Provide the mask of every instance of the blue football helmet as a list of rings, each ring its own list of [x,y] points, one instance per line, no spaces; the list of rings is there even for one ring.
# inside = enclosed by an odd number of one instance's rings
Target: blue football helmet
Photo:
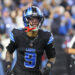
[[[40,9],[39,8],[35,6],[32,6],[28,8],[23,12],[23,19],[25,27],[33,28],[31,29],[34,31],[38,30],[41,26],[44,20],[44,16]],[[28,19],[30,18],[38,18],[39,20],[39,25],[35,28],[34,28],[29,24]]]

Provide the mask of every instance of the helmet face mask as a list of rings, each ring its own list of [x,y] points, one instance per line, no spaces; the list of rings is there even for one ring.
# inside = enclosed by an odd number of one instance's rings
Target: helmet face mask
[[[29,18],[28,21],[30,26],[33,27],[38,27],[39,23],[39,19],[37,18],[31,17],[33,18]]]
[[[25,10],[23,14],[23,21],[24,21],[24,25],[25,25],[25,27],[34,28],[33,31],[37,31],[41,27],[42,24],[44,19],[43,13],[40,11],[40,9],[34,6],[31,7]],[[32,25],[31,22],[32,22]],[[35,28],[34,27],[35,27]]]

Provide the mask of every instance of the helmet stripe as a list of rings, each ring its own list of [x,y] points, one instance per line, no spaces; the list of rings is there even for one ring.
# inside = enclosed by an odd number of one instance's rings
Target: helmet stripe
[[[28,8],[26,15],[26,16],[31,15],[32,15],[32,8]]]
[[[43,16],[43,14],[37,7],[37,11],[39,15]]]

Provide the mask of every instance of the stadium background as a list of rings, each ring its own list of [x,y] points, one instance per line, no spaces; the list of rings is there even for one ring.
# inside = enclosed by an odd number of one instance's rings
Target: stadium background
[[[33,5],[38,6],[44,14],[45,15],[45,19],[43,23],[42,28],[45,29],[52,31],[53,34],[55,39],[56,56],[56,62],[53,67],[52,71],[52,75],[70,75],[68,74],[70,69],[67,67],[68,61],[67,63],[68,54],[66,52],[65,47],[66,49],[66,44],[70,39],[70,37],[74,34],[75,26],[75,0],[0,0],[0,44],[2,44],[4,48],[3,49],[1,58],[3,61],[7,59],[5,58],[6,52],[6,47],[8,44],[10,40],[9,38],[9,34],[12,30],[14,28],[23,28],[24,26],[23,20],[22,17],[23,10],[24,10],[30,6]],[[43,68],[44,68],[47,61],[45,54],[44,55],[42,58],[42,69],[41,69],[43,72]],[[15,57],[15,53],[14,55],[13,59]],[[1,65],[0,68],[1,70]]]

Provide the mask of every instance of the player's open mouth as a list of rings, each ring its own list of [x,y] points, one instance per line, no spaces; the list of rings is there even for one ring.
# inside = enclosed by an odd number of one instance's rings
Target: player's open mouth
[[[37,25],[38,27],[38,23],[33,23],[32,26],[36,27]]]
[[[35,24],[32,26],[36,27],[39,26]]]

